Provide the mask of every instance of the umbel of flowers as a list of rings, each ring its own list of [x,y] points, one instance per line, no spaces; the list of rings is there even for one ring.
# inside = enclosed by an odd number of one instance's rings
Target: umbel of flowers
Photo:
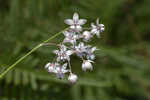
[[[50,73],[54,73],[59,79],[63,79],[65,74],[69,72],[68,81],[73,84],[77,82],[78,78],[78,76],[72,72],[71,65],[70,60],[71,62],[70,56],[73,55],[73,54],[78,56],[83,61],[82,66],[82,70],[85,71],[89,70],[93,70],[92,62],[93,63],[95,62],[93,61],[95,58],[94,51],[95,51],[98,49],[94,46],[93,48],[92,46],[88,44],[88,40],[89,42],[95,34],[98,37],[100,37],[100,33],[104,31],[104,25],[99,23],[99,19],[96,20],[96,24],[92,23],[90,28],[82,28],[82,26],[88,21],[85,19],[79,19],[79,17],[78,13],[74,13],[73,18],[74,19],[66,19],[64,22],[69,25],[69,26],[68,30],[64,31],[63,33],[65,37],[63,41],[63,42],[58,45],[59,48],[60,49],[52,51],[56,54],[56,58],[55,61],[47,63],[45,67],[48,71]],[[71,46],[67,46],[68,42],[70,45]]]

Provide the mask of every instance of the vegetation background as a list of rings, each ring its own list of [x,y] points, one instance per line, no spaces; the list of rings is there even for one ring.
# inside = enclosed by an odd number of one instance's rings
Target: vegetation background
[[[150,100],[150,26],[150,0],[112,0],[114,1],[106,0],[0,0],[0,69],[0,73],[7,69],[8,67],[42,41],[67,27],[64,23],[64,19],[71,18],[74,12],[78,12],[81,18],[88,19],[88,25],[99,17],[102,24],[105,24],[105,32],[101,33],[101,39],[95,38],[91,44],[95,45],[101,49],[96,53],[97,57],[94,66],[94,70],[91,72],[81,72],[81,61],[74,56],[72,58],[73,71],[80,76],[77,84],[73,86],[68,84],[67,80],[60,80],[56,79],[55,75],[48,74],[44,67],[47,62],[51,61],[54,55],[52,52],[55,48],[50,46],[43,47],[39,49],[26,58],[25,60],[4,76],[4,77],[0,82],[0,100]],[[51,41],[58,43],[63,39],[63,35],[61,35]]]

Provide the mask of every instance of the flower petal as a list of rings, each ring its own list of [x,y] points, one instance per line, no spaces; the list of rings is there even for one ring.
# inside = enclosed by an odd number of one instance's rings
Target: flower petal
[[[64,31],[63,34],[67,37],[68,37],[70,33],[68,31]]]
[[[94,63],[94,61],[90,60],[85,60],[92,63]]]
[[[73,20],[71,19],[67,19],[63,22],[69,25],[73,25]]]
[[[79,19],[79,17],[78,13],[75,12],[73,16],[73,19],[76,23]]]
[[[62,70],[63,73],[65,73],[69,72],[69,70]]]
[[[45,68],[48,68],[49,67],[51,63],[47,63],[45,66]]]
[[[96,29],[92,29],[91,32],[93,34],[97,34],[95,33],[100,32]]]
[[[100,31],[96,31],[96,33],[95,33],[97,37],[101,38],[100,37]]]
[[[96,27],[97,26],[93,23],[91,23],[91,27],[95,29]]]
[[[53,53],[58,54],[59,50],[54,50]]]
[[[69,42],[71,41],[67,39],[69,38],[66,38],[62,41],[65,43]]]
[[[79,47],[84,47],[84,43],[82,42],[81,41],[79,45],[81,46]]]
[[[99,24],[99,27],[101,27],[101,31],[102,33],[105,29],[103,24]]]
[[[104,32],[105,29],[103,28],[101,28],[101,32]]]
[[[70,26],[71,29],[75,29],[76,27],[73,25]]]
[[[94,47],[90,49],[92,50],[91,51],[93,52],[98,49],[95,47]]]
[[[79,25],[82,25],[86,23],[88,21],[85,19],[80,19],[78,22]]]
[[[54,68],[53,67],[49,67],[48,70],[48,72],[54,72]]]
[[[93,54],[94,55],[90,55],[90,59],[93,60],[95,59],[95,55]]]
[[[104,27],[104,24],[99,24],[100,27]]]
[[[79,25],[77,25],[75,30],[78,32],[82,31],[82,27]]]
[[[97,18],[96,23],[98,26],[99,24],[99,18]]]
[[[71,55],[75,52],[73,50],[69,50],[65,53],[70,56]]]

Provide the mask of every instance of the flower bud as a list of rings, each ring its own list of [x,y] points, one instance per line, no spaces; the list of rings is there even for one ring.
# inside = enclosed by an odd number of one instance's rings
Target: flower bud
[[[82,67],[83,72],[84,71],[88,70],[92,70],[93,68],[92,64],[90,63],[94,61],[89,60],[85,60],[84,62],[83,60]]]
[[[71,73],[68,78],[69,82],[73,84],[77,82],[78,76],[75,74]]]
[[[50,73],[55,72],[55,71],[54,67],[50,66],[48,69],[49,74]]]
[[[83,38],[86,40],[84,41],[88,41],[92,36],[90,32],[89,31],[85,31],[84,33],[83,31]]]
[[[51,63],[47,63],[45,66],[46,69],[48,69]]]

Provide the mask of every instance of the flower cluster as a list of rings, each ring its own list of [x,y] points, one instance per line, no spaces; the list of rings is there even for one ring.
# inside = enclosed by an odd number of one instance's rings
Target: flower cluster
[[[96,20],[96,24],[92,23],[91,26],[91,28],[85,28],[87,29],[82,28],[82,24],[83,25],[88,21],[85,19],[79,19],[79,15],[76,13],[74,13],[73,18],[74,19],[66,19],[64,22],[69,25],[70,25],[68,30],[64,31],[63,33],[65,37],[63,41],[63,42],[58,45],[59,49],[60,50],[56,50],[52,51],[56,54],[56,58],[54,62],[46,64],[45,68],[49,71],[48,72],[56,74],[56,76],[60,79],[64,78],[65,73],[69,73],[68,81],[73,84],[77,82],[78,76],[72,72],[70,61],[70,56],[74,54],[75,54],[80,58],[83,60],[82,66],[82,70],[85,71],[89,70],[93,70],[92,62],[93,63],[95,62],[93,61],[95,58],[94,51],[98,50],[97,49],[96,47],[92,47],[92,46],[88,44],[88,40],[89,42],[95,34],[98,37],[100,37],[100,33],[104,31],[104,26],[103,24],[99,24],[99,19]],[[71,44],[69,46],[65,45],[67,44]]]

